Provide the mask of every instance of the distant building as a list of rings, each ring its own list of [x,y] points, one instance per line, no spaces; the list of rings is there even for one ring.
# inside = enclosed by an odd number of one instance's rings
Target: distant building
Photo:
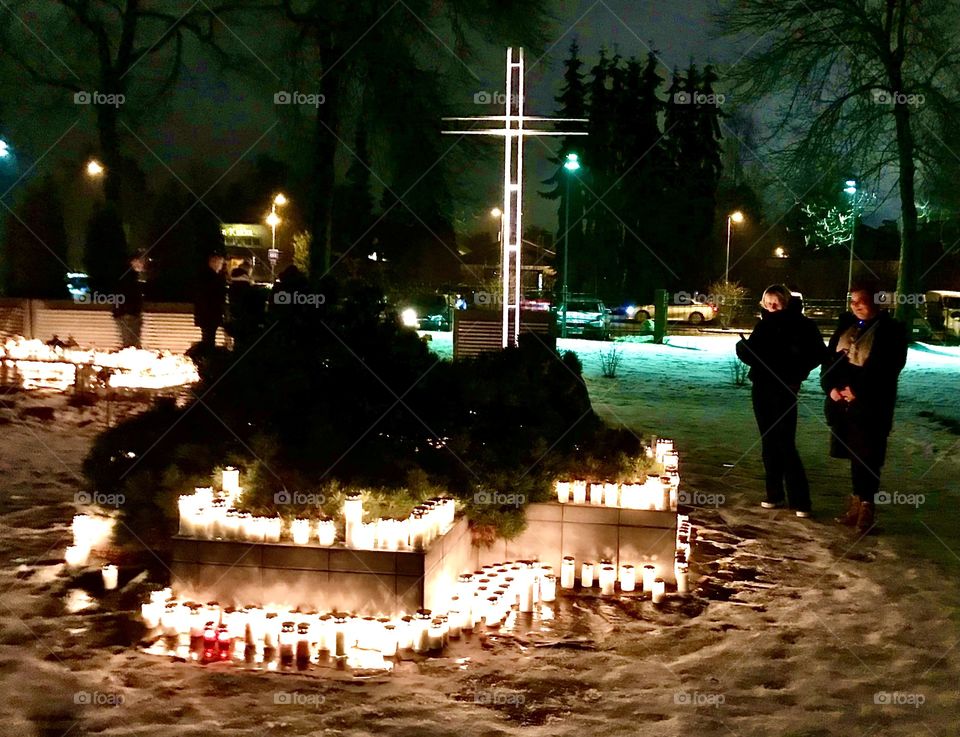
[[[276,266],[280,253],[272,265],[270,258],[271,240],[271,229],[265,225],[241,223],[237,224],[220,224],[227,255],[227,273],[246,262],[250,267],[252,281],[264,283],[272,283],[278,270]]]

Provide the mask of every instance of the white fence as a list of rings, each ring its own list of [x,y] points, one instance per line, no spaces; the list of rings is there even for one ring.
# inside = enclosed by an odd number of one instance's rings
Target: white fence
[[[117,349],[121,346],[117,326],[112,316],[109,306],[86,306],[67,301],[1,299],[0,304],[0,336],[5,337],[16,335],[48,341],[55,336],[64,341],[71,337],[80,347],[107,350]],[[182,354],[194,343],[200,340],[200,330],[193,325],[192,305],[177,303],[147,303],[143,312],[142,347],[149,350],[165,350]],[[218,344],[225,344],[225,336],[222,330],[218,331]]]

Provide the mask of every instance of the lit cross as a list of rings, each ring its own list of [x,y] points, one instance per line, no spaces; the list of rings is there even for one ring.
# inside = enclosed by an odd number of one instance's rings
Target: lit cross
[[[443,132],[447,134],[468,135],[495,135],[504,137],[504,176],[501,226],[503,298],[502,309],[502,347],[515,346],[520,327],[521,280],[523,142],[525,136],[564,136],[587,135],[586,132],[543,130],[524,127],[531,123],[577,122],[586,123],[586,118],[550,118],[524,115],[524,72],[523,49],[518,47],[515,60],[514,48],[507,48],[506,60],[505,109],[503,116],[444,117],[444,120],[471,121],[502,121],[504,127]]]

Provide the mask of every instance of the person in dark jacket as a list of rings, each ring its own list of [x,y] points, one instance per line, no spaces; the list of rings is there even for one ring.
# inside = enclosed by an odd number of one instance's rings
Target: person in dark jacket
[[[122,347],[141,347],[142,316],[144,299],[144,289],[143,274],[145,270],[145,258],[139,253],[130,258],[129,267],[119,279],[117,287],[117,300],[113,310],[113,315],[117,325]]]
[[[265,314],[266,296],[264,290],[252,283],[247,269],[242,266],[234,269],[230,274],[229,295],[229,320],[227,324],[227,330],[236,343],[247,345],[262,329]]]
[[[885,460],[888,436],[892,427],[899,375],[906,362],[908,342],[905,326],[878,307],[876,286],[866,282],[852,286],[850,301],[851,312],[844,314],[828,344],[828,355],[821,372],[821,386],[826,394],[825,415],[831,430],[830,456],[850,459],[853,491],[846,512],[838,521],[866,533],[873,527],[875,519],[875,496],[879,488],[881,470]]]
[[[215,348],[217,330],[223,325],[227,288],[225,276],[223,272],[225,260],[221,253],[213,253],[208,257],[206,266],[202,269],[196,285],[196,293],[194,307],[194,324],[201,329],[200,349],[207,354]]]
[[[760,504],[765,508],[775,508],[783,505],[785,490],[788,504],[800,518],[809,516],[811,509],[809,485],[803,464],[796,447],[797,397],[801,385],[811,370],[822,363],[825,351],[823,338],[813,321],[803,316],[798,303],[783,285],[773,285],[765,290],[761,304],[761,319],[749,337],[739,341],[736,347],[737,356],[750,367],[749,376],[752,383],[752,403],[760,435],[765,476],[766,499]]]

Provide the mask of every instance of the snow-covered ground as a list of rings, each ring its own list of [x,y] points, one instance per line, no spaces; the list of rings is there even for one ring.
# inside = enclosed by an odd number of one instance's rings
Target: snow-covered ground
[[[460,735],[464,737],[622,735],[893,736],[954,735],[960,706],[959,529],[957,512],[960,351],[922,346],[912,349],[904,372],[884,489],[926,497],[918,507],[896,504],[881,509],[882,534],[858,540],[828,521],[849,488],[844,463],[828,459],[820,393],[812,380],[804,387],[799,440],[820,515],[809,521],[757,508],[762,488],[759,450],[746,387],[735,386],[730,373],[734,336],[673,336],[666,345],[617,343],[624,356],[616,379],[602,378],[599,355],[613,344],[562,340],[559,348],[578,352],[596,409],[604,418],[642,433],[672,436],[682,451],[684,484],[716,502],[692,511],[704,534],[696,549],[697,592],[658,611],[635,600],[577,596],[564,599],[554,621],[456,645],[447,657],[403,662],[392,674],[361,678],[333,670],[268,674],[167,662],[132,649],[129,610],[138,603],[130,593],[91,599],[62,568],[83,455],[106,420],[106,407],[70,408],[62,396],[8,395],[0,398],[0,684],[3,734],[77,737],[81,735]],[[449,334],[432,334],[433,350],[450,356]]]

